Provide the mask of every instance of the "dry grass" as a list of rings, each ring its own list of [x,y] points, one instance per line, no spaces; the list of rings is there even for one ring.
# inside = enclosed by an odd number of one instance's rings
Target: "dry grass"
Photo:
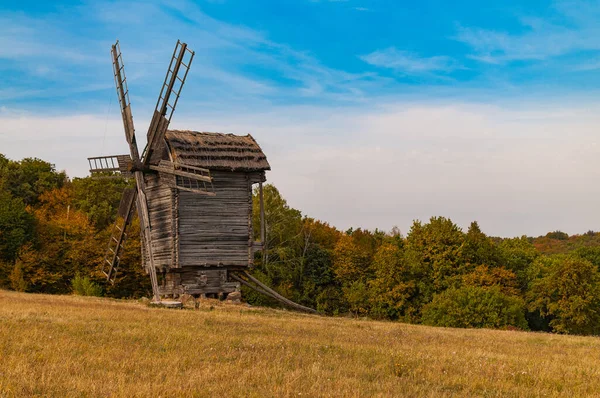
[[[237,305],[202,305],[201,310],[174,310],[151,308],[139,303],[80,297],[36,295],[0,291],[0,396],[150,396],[154,397],[191,396],[412,396],[600,396],[600,339],[505,331],[443,329],[395,323],[320,317]]]

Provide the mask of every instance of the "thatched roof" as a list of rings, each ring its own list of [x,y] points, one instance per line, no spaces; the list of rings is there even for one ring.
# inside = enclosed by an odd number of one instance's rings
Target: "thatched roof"
[[[265,155],[258,144],[251,135],[239,136],[233,134],[213,133],[182,130],[169,130],[166,134],[166,138],[173,160],[193,166],[217,170],[240,171],[254,171],[271,170]]]

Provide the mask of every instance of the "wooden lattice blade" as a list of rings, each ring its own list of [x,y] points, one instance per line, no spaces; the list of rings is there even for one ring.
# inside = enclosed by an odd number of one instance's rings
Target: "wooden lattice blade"
[[[87,159],[90,167],[89,170],[93,177],[121,175],[128,178],[133,176],[130,171],[131,163],[131,159],[129,155],[108,155],[110,156],[91,157]]]

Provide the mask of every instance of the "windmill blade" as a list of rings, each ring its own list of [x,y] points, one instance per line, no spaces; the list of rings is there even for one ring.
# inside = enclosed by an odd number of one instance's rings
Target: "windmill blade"
[[[125,74],[123,59],[118,40],[112,47],[111,52],[114,76],[119,103],[123,121],[126,138],[130,148],[131,159],[133,159],[133,163],[135,164],[139,163],[140,158],[137,145],[130,103],[128,86]]]
[[[158,165],[149,165],[150,170],[158,171],[161,178],[164,181],[171,187],[186,191],[197,193],[210,196],[216,196],[212,182],[213,180],[208,169],[176,163],[164,160],[161,160]]]
[[[188,49],[186,43],[183,43],[178,40],[163,84],[159,96],[147,134],[147,146],[146,151],[143,157],[143,165],[148,166],[152,160],[152,155],[160,146],[163,140],[178,101],[194,56],[194,52]]]
[[[137,145],[129,97],[128,87],[124,69],[123,58],[118,40],[112,47],[111,51],[115,81],[123,122],[126,138],[130,148],[130,152],[135,171],[134,174],[136,185],[137,208],[140,221],[140,225],[142,233],[142,241],[148,261],[146,265],[147,270],[150,275],[155,302],[160,302],[160,297],[158,289],[158,283],[154,263],[148,206],[145,190],[145,183],[143,174],[140,170],[140,158]]]
[[[115,221],[103,262],[102,270],[108,281],[114,284],[118,267],[120,263],[120,252],[127,237],[127,229],[131,222],[133,205],[134,205],[137,191],[133,188],[125,188],[120,202],[118,216]]]
[[[93,177],[115,177],[122,176],[126,178],[130,178],[134,175],[130,172],[131,166],[131,159],[130,155],[109,155],[111,156],[89,157],[88,162],[90,167],[89,171]]]

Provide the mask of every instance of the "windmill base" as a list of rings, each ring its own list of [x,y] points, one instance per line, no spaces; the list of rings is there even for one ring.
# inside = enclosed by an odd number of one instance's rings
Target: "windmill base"
[[[234,293],[232,300],[241,301],[240,289],[242,284],[258,292],[274,299],[284,305],[304,312],[317,313],[315,310],[296,303],[284,297],[251,275],[244,268],[227,268],[187,267],[182,269],[174,269],[166,270],[161,273],[162,282],[158,292],[161,297],[169,296],[175,299],[186,296],[199,297],[208,297],[222,299],[226,299],[229,294]]]
[[[231,293],[240,291],[240,283],[236,281],[229,281],[229,270],[225,269],[208,269],[204,267],[191,267],[182,269],[172,269],[162,273],[162,282],[159,287],[159,294],[163,296],[178,297],[184,295],[189,295],[197,297],[202,296],[212,296],[216,298],[223,298]]]
[[[166,308],[182,308],[184,304],[180,301],[168,300],[162,300],[159,302],[150,302],[151,307],[152,306]]]

